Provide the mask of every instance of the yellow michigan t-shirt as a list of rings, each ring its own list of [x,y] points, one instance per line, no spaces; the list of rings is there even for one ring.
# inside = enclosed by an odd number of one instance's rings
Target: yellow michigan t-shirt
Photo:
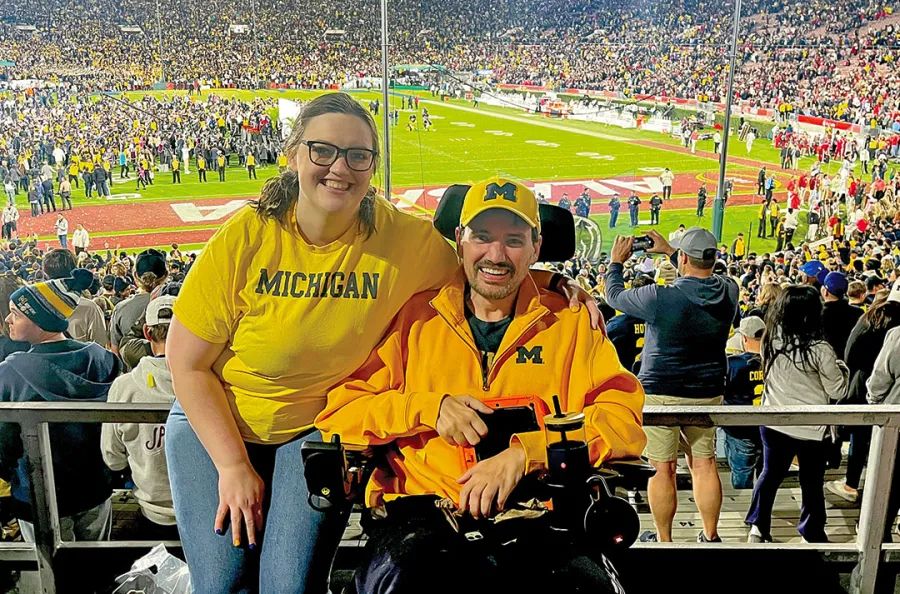
[[[376,231],[367,240],[355,224],[343,237],[324,247],[309,245],[298,232],[293,214],[288,228],[259,218],[250,206],[244,208],[215,233],[187,275],[174,309],[179,320],[194,334],[209,342],[228,345],[215,365],[243,438],[253,443],[283,443],[311,424],[325,405],[327,389],[362,365],[404,303],[415,293],[440,287],[458,266],[455,252],[428,221],[400,211],[382,198],[376,202]]]

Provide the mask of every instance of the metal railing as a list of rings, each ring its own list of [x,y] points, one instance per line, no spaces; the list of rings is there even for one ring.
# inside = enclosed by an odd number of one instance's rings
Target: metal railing
[[[882,544],[900,428],[900,406],[742,407],[679,407],[649,406],[644,409],[644,425],[743,426],[830,425],[873,426],[871,445],[857,539],[855,543],[837,544],[753,544],[659,543],[635,545],[635,549],[674,550],[709,549],[742,551],[771,549],[797,551],[816,551],[827,561],[856,563],[851,580],[851,593],[873,594],[882,563],[900,563],[900,545]],[[49,423],[91,423],[96,422],[163,423],[168,415],[169,404],[93,403],[0,403],[0,422],[18,423],[21,427],[24,449],[29,465],[34,513],[35,543],[0,543],[0,563],[36,563],[42,593],[53,594],[58,590],[53,561],[58,551],[68,549],[93,549],[100,553],[111,549],[147,547],[152,543],[142,541],[70,542],[61,540],[52,465],[44,462],[50,459]]]

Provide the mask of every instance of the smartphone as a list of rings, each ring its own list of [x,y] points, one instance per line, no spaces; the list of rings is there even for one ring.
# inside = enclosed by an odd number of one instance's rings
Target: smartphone
[[[478,413],[488,428],[488,434],[474,447],[477,461],[484,460],[500,453],[508,448],[510,440],[514,434],[541,430],[536,417],[536,411],[531,406],[516,406],[512,407],[495,409],[491,415]]]
[[[645,251],[653,247],[654,243],[652,238],[648,236],[637,236],[639,237],[634,237],[632,247],[633,252],[641,251]]]

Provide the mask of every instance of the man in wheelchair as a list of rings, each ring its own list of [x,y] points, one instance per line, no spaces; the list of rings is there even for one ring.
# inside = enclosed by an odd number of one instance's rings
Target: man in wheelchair
[[[542,245],[540,208],[530,189],[513,181],[497,178],[473,185],[466,193],[454,232],[461,268],[442,289],[414,296],[398,314],[384,338],[363,366],[329,393],[327,407],[315,421],[326,440],[337,434],[345,444],[387,447],[367,486],[366,501],[371,513],[363,522],[369,537],[355,580],[358,593],[524,592],[550,587],[559,592],[622,592],[612,565],[584,539],[555,538],[556,530],[518,505],[530,496],[520,488],[548,468],[547,436],[532,420],[540,420],[558,395],[558,418],[582,427],[582,447],[586,464],[597,465],[610,458],[637,458],[646,444],[641,425],[644,393],[637,379],[622,367],[612,344],[601,331],[592,330],[587,309],[571,310],[563,296],[536,287],[528,268],[540,259]],[[530,419],[516,429],[512,408]]]

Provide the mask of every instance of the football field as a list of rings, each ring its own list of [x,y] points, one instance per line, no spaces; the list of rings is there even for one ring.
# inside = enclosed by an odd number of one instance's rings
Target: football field
[[[438,102],[427,93],[419,93],[418,126],[410,130],[407,124],[414,109],[401,109],[399,125],[391,127],[392,201],[400,208],[422,217],[430,217],[445,186],[455,183],[470,183],[497,174],[525,182],[554,204],[566,194],[571,202],[586,189],[592,198],[591,216],[602,231],[602,245],[607,249],[616,234],[640,233],[649,223],[649,196],[661,190],[658,174],[667,166],[676,174],[672,199],[664,204],[659,229],[665,236],[680,224],[710,227],[718,177],[718,156],[713,153],[712,140],[699,142],[695,155],[680,146],[678,141],[660,133],[613,127],[591,122],[551,119],[514,108],[479,106],[463,101]],[[278,173],[275,166],[258,168],[259,180],[249,180],[246,171],[235,166],[235,156],[222,183],[215,172],[208,172],[208,182],[200,183],[193,167],[182,175],[182,184],[173,184],[171,174],[158,171],[152,187],[136,191],[133,178],[121,180],[115,171],[111,199],[85,199],[83,189],[72,188],[75,210],[67,214],[71,228],[82,222],[92,235],[92,249],[120,245],[124,250],[177,243],[196,250],[248,199],[255,199],[264,180]],[[756,175],[762,163],[774,168],[778,182],[776,197],[784,205],[784,187],[791,174],[777,169],[778,154],[769,141],[758,139],[751,153],[733,137],[726,176],[734,181],[734,193],[727,206],[722,242],[729,244],[740,230],[746,233],[753,227],[751,250],[762,251],[774,249],[774,239],[757,239],[755,228],[760,200],[756,193]],[[50,246],[54,246],[53,215],[31,218],[20,193],[20,233],[36,232]],[[212,91],[220,96],[247,99],[257,96],[302,100],[316,96],[314,91]],[[630,228],[626,200],[634,191],[643,201],[638,229]],[[610,230],[607,203],[617,193],[624,203],[615,228]],[[703,218],[696,217],[697,189],[705,182],[710,197]],[[421,108],[428,108],[434,127],[430,132],[421,127]],[[377,93],[352,93],[365,105],[381,95]],[[133,101],[146,93],[129,93],[122,98]],[[805,215],[801,214],[799,234],[805,232]],[[383,185],[383,171],[379,170],[374,183]],[[376,119],[381,130],[384,106]],[[400,99],[395,93],[391,102],[399,107]]]

